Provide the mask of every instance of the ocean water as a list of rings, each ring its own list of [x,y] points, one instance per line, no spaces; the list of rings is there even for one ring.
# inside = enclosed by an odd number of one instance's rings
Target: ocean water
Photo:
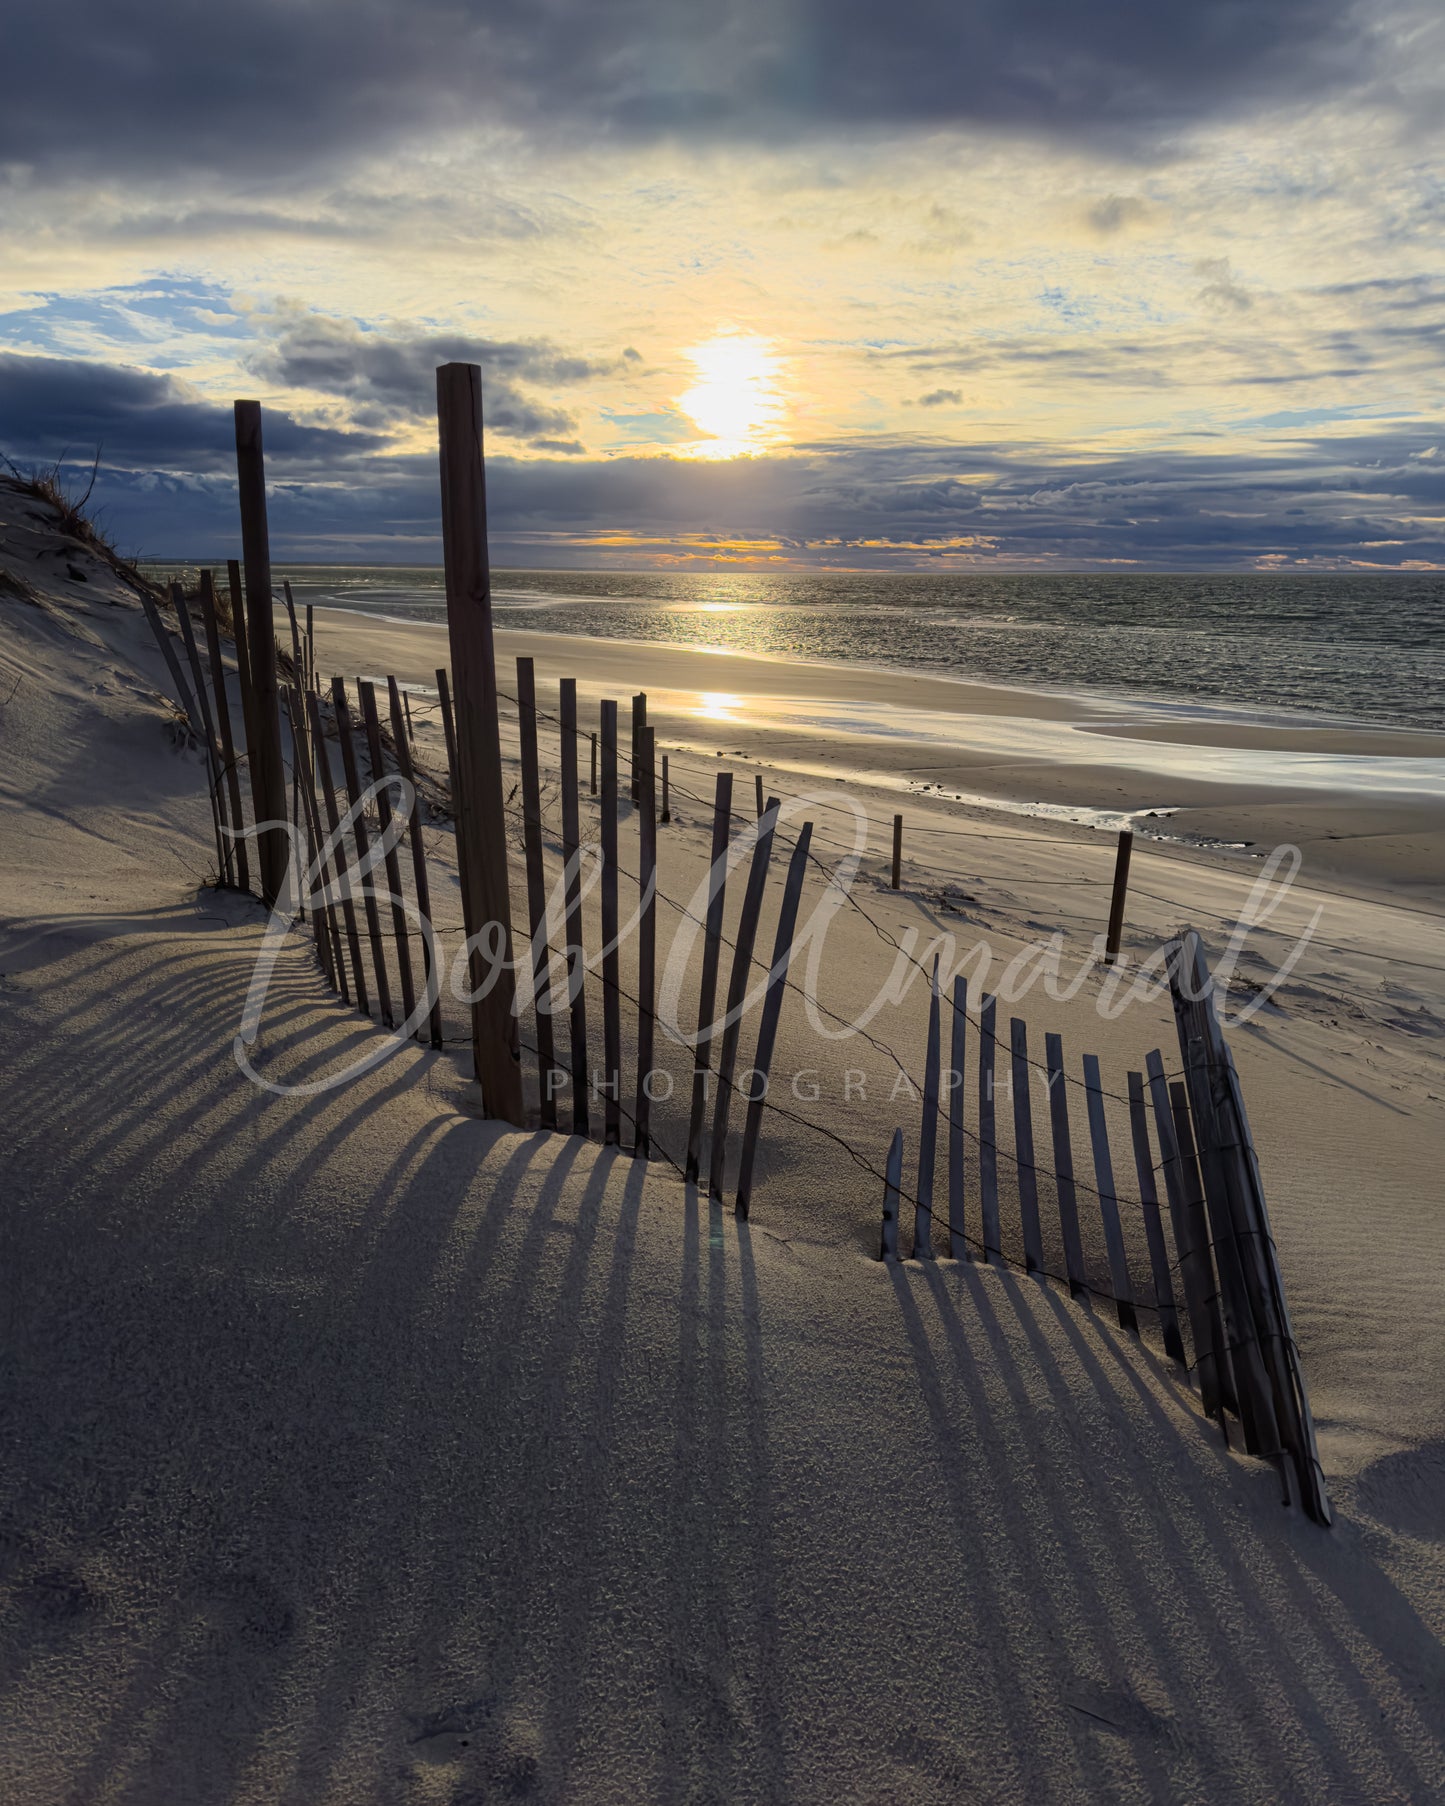
[[[896,667],[1015,685],[1445,730],[1445,573],[1290,575],[996,575],[561,573],[498,570],[493,577],[497,625]],[[444,619],[442,573],[436,568],[278,566],[276,576],[289,578],[297,602],[365,610],[402,618]]]

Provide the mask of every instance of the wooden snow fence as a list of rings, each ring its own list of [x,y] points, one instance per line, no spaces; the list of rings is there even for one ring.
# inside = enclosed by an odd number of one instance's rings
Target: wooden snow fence
[[[900,1222],[905,1203],[913,1203],[912,1259],[935,1260],[943,1227],[952,1259],[1010,1264],[1113,1312],[1121,1328],[1137,1332],[1141,1314],[1156,1328],[1166,1356],[1191,1374],[1205,1411],[1229,1435],[1226,1413],[1238,1420],[1246,1452],[1278,1464],[1285,1498],[1324,1526],[1333,1521],[1238,1073],[1212,1001],[1212,982],[1198,935],[1190,929],[1166,946],[1181,1069],[1171,1075],[1160,1050],[1151,1051],[1120,1092],[1106,1085],[1098,1057],[1087,1054],[1071,1070],[1059,1035],[1048,1034],[1044,1062],[1031,1057],[1024,1021],[1010,1020],[1006,1046],[1000,1041],[996,997],[984,996],[971,1020],[965,979],[952,986],[949,1065],[942,1066],[942,1005],[936,967],[931,988],[915,1189],[905,1188],[905,1131],[893,1130],[884,1171],[880,1259],[901,1259]],[[947,1224],[935,1224],[935,1152],[946,1125]],[[1047,1101],[1048,1142],[1037,1139],[1036,1097],[1041,1089]],[[1074,1156],[1080,1134],[1086,1149],[1082,1169]]]

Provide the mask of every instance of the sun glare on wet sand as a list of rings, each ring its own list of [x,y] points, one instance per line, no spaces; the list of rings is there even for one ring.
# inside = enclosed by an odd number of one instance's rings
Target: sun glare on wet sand
[[[785,406],[781,383],[781,362],[768,338],[726,331],[684,353],[697,373],[695,383],[677,398],[677,405],[705,437],[682,449],[691,457],[721,461],[760,452],[783,441],[781,421]]]

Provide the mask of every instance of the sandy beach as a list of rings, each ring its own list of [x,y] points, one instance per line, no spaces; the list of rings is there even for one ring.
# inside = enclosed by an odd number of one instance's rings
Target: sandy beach
[[[1238,1002],[1285,974],[1268,1005],[1232,1034],[1338,1522],[1328,1531],[1281,1507],[1274,1469],[1227,1449],[1157,1345],[1006,1265],[877,1261],[879,1189],[839,1142],[879,1160],[895,1122],[916,1133],[917,1105],[870,1042],[826,1043],[790,997],[775,1069],[817,1077],[798,1124],[766,1132],[752,1224],[711,1208],[668,1169],[571,1137],[480,1120],[458,1004],[442,1052],[409,1042],[344,1087],[287,1093],[391,1038],[327,991],[303,925],[283,940],[252,1057],[270,1092],[241,1075],[232,1047],[267,925],[257,902],[215,890],[201,753],[178,732],[164,667],[129,590],[80,547],[87,583],[56,581],[57,527],[0,485],[0,658],[0,948],[5,1173],[0,1793],[27,1802],[636,1801],[1429,1801],[1445,1790],[1445,1237],[1437,1184],[1445,1127],[1444,849],[1438,737],[1204,719],[981,686],[543,634],[500,636],[500,664],[532,655],[544,711],[573,674],[590,727],[598,698],[644,690],[677,787],[658,844],[665,948],[706,870],[712,783],[726,769],[747,812],[755,775],[814,820],[818,857],[833,864],[865,824],[859,903],[829,925],[819,1002],[838,1019],[862,1016],[895,963],[894,942],[988,941],[995,971],[1055,932],[1071,963],[1103,929],[1116,816],[1177,809],[1136,845],[1124,951],[1135,964],[1186,921],[1219,953],[1272,846],[1298,842],[1301,877],[1240,955]],[[318,610],[321,673],[413,684],[419,764],[445,771],[440,725],[426,698],[446,635]],[[1013,1006],[1036,1046],[1055,1027],[1116,1080],[1175,1034],[1167,997],[1108,1011],[1107,976],[1093,971],[1067,1003],[1036,987]],[[917,975],[868,1025],[905,1068],[921,1067],[927,985]],[[428,825],[438,929],[449,957],[461,927],[450,824]],[[557,739],[543,724],[547,857],[555,856]],[[887,888],[888,828],[905,813],[903,887]],[[1323,755],[1360,775],[1332,787],[1302,770]],[[626,812],[620,858],[636,872],[638,821]],[[507,783],[517,781],[515,718],[503,716]]]
[[[1222,710],[1061,695],[881,670],[617,640],[584,640],[548,631],[497,634],[503,667],[520,655],[533,657],[541,686],[572,675],[590,701],[646,690],[661,745],[742,754],[754,765],[903,791],[933,812],[964,817],[1024,809],[1038,817],[1136,827],[1184,841],[1266,848],[1288,840],[1302,848],[1307,876],[1327,885],[1411,896],[1422,906],[1438,905],[1445,867],[1445,735],[1339,723],[1321,726]],[[356,612],[322,609],[316,612],[318,655],[329,670],[393,674],[434,691],[434,668],[446,658],[446,629],[433,623],[388,623]],[[973,808],[948,807],[963,796]]]

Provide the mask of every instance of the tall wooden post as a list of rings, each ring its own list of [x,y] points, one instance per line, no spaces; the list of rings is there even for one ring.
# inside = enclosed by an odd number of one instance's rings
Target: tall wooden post
[[[894,814],[893,825],[891,879],[891,888],[896,891],[900,888],[903,818],[901,814]]]
[[[456,806],[459,868],[470,935],[485,932],[494,924],[491,955],[500,962],[489,990],[472,1005],[474,1062],[487,1113],[521,1127],[524,1117],[514,979],[511,910],[492,621],[484,466],[481,372],[476,364],[448,363],[437,370],[443,548],[457,741]]]
[[[258,828],[270,823],[257,836],[262,900],[272,906],[284,890],[288,865],[287,812],[272,608],[271,576],[260,402],[239,399],[233,403],[246,597],[248,651],[250,656],[256,740],[252,748],[251,778],[254,814]]]
[[[1130,867],[1133,835],[1128,829],[1119,832],[1104,963],[1111,965],[1116,962],[1119,954]]]

